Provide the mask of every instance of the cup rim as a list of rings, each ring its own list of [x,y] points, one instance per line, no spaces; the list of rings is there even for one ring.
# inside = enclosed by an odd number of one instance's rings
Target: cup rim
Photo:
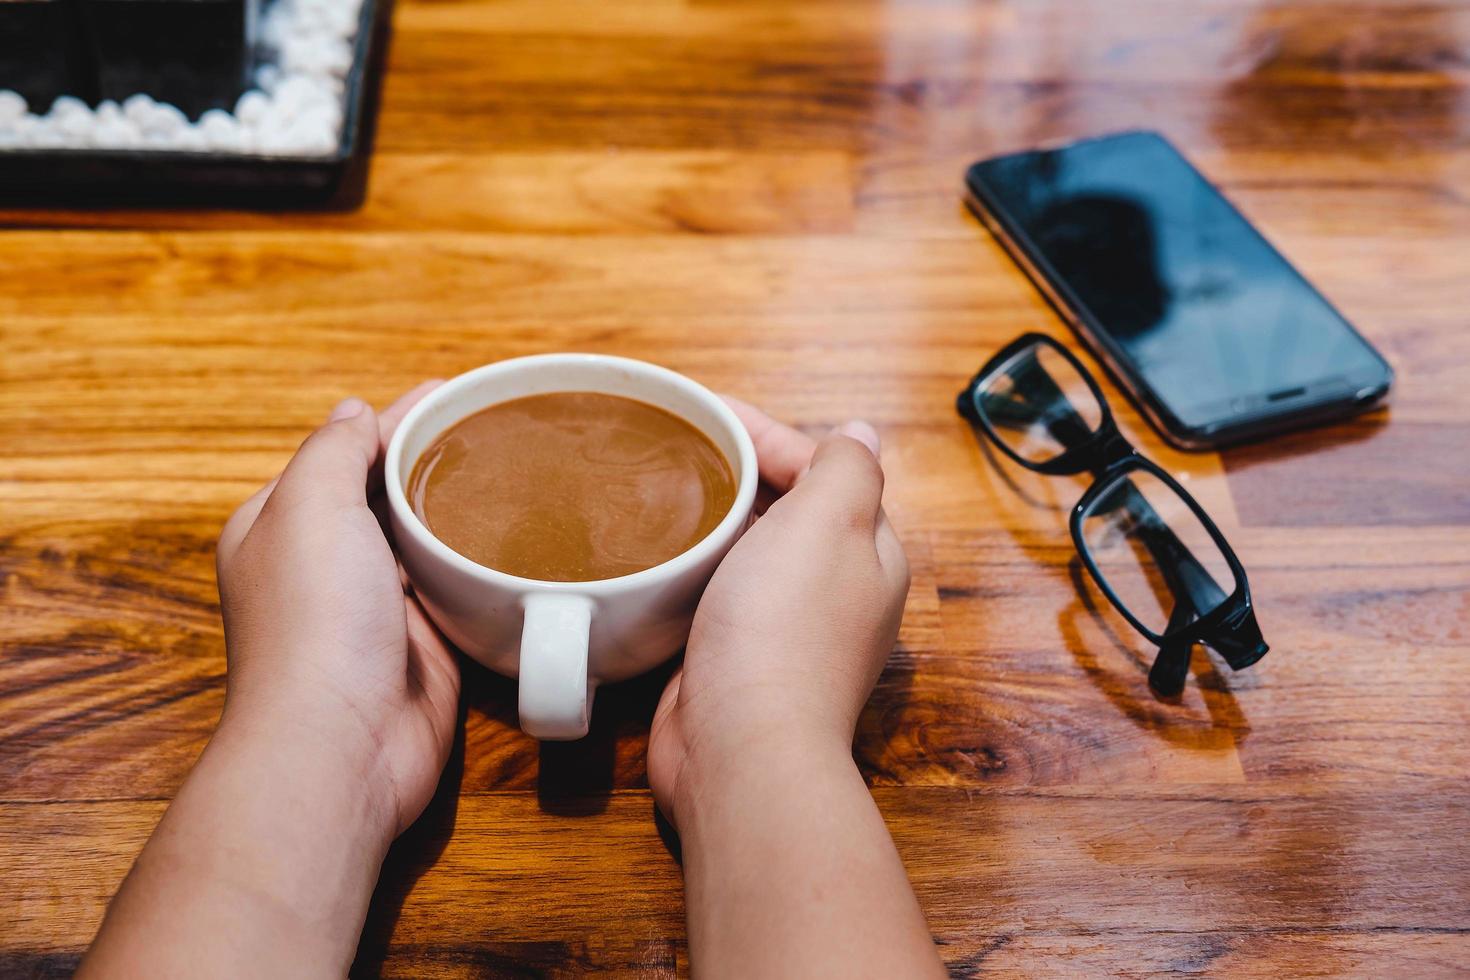
[[[645,361],[613,355],[569,352],[529,355],[492,362],[453,377],[420,400],[401,420],[391,439],[384,460],[384,483],[390,507],[399,524],[436,558],[469,575],[499,587],[522,591],[534,590],[593,595],[623,591],[673,577],[702,562],[724,545],[746,520],[753,506],[758,480],[758,463],[752,439],[732,409],[709,388],[671,369]],[[400,474],[404,442],[423,416],[439,404],[495,378],[527,369],[560,364],[602,365],[626,370],[679,390],[706,405],[733,435],[739,457],[740,477],[733,503],[719,523],[695,544],[662,563],[614,578],[562,582],[525,578],[482,565],[453,550],[429,529],[407,500]]]

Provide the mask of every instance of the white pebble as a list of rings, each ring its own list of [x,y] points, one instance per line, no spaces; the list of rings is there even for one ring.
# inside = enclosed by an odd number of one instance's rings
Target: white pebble
[[[41,117],[30,131],[28,145],[43,149],[57,149],[64,148],[69,142],[67,135],[59,130],[49,118]]]
[[[271,109],[271,99],[263,93],[257,90],[251,90],[244,93],[237,102],[235,109],[235,115],[243,123],[247,125],[257,125]]]
[[[287,37],[291,29],[290,20],[290,5],[278,1],[264,19],[260,29],[260,39],[266,47],[279,49]]]
[[[271,63],[267,63],[260,66],[256,71],[255,80],[257,86],[265,92],[273,93],[281,83],[284,74],[278,65]]]
[[[297,153],[320,154],[330,153],[336,145],[336,138],[332,132],[313,126],[307,126],[299,122],[287,132],[287,141]]]
[[[323,46],[321,61],[327,72],[336,76],[345,76],[352,66],[353,60],[352,48],[345,41],[334,41]]]
[[[59,114],[54,106],[51,115],[53,129],[66,138],[67,142],[74,145],[86,146],[91,143],[95,127],[95,120],[89,108],[82,111],[64,111]]]
[[[220,150],[240,150],[243,146],[243,141],[241,127],[234,117],[220,110],[213,109],[205,112],[197,123],[197,128],[208,147]]]
[[[291,152],[293,148],[291,133],[289,129],[260,130],[256,135],[255,146],[262,152],[269,155],[279,155]]]
[[[279,101],[274,101],[264,116],[253,126],[258,134],[280,133],[290,128],[297,118],[298,113],[295,106],[284,104]]]
[[[179,109],[139,92],[121,103],[106,100],[93,109],[74,96],[58,96],[44,116],[29,112],[26,100],[16,91],[0,89],[0,146],[73,147],[95,146],[114,149],[142,146],[195,151],[256,152],[283,155],[328,155],[338,147],[344,119],[345,76],[352,70],[355,38],[362,15],[363,0],[273,0],[260,14],[256,33],[267,58],[254,72],[255,88],[241,95],[233,114],[213,109],[192,124]]]
[[[325,106],[312,109],[303,113],[293,122],[293,126],[298,126],[306,130],[312,130],[324,133],[334,139],[339,131],[342,119],[340,110],[333,106]]]
[[[142,136],[137,127],[124,117],[119,115],[116,119],[100,120],[93,135],[95,144],[99,147],[110,149],[124,149],[133,148],[141,144]]]
[[[213,132],[233,131],[237,124],[235,118],[230,114],[218,108],[205,111],[200,117],[196,124],[202,132],[208,133]]]
[[[330,33],[331,14],[331,8],[318,5],[304,5],[295,19],[293,26],[295,30],[294,37],[311,36]]]
[[[122,110],[124,114],[134,125],[141,126],[151,114],[155,103],[151,97],[143,93],[137,93],[124,100],[122,104]]]
[[[312,8],[302,12],[295,21],[294,26],[296,36],[307,36],[317,45],[335,40],[343,36],[353,33],[358,12],[338,6]]]
[[[12,90],[0,90],[0,126],[6,122],[19,119],[27,114],[27,103],[23,96]]]
[[[276,102],[281,105],[296,107],[303,105],[317,95],[317,87],[313,80],[305,76],[297,74],[288,74],[274,93]]]
[[[183,150],[194,152],[201,152],[210,148],[204,133],[194,126],[187,126],[174,134],[174,145]]]
[[[332,6],[329,19],[329,25],[333,33],[342,38],[349,39],[355,36],[361,11],[360,5],[349,3]]]
[[[63,119],[83,115],[90,116],[92,111],[88,105],[80,99],[70,95],[63,95],[56,98],[52,104],[49,115],[57,119]]]
[[[307,149],[308,152],[317,155],[331,155],[338,147],[338,140],[334,134],[319,133],[312,137]]]
[[[285,39],[280,49],[280,65],[289,74],[295,73],[310,74],[320,70],[320,50],[313,35],[294,35]]]
[[[37,117],[29,115],[24,115],[19,118],[0,124],[0,147],[14,148],[28,146],[31,134],[37,123]]]
[[[189,121],[182,111],[170,104],[159,103],[154,106],[141,123],[145,136],[157,133],[166,136],[171,136],[189,126]]]

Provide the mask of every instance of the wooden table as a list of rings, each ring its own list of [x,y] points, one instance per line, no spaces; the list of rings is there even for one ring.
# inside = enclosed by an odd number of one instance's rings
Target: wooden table
[[[884,434],[889,508],[908,545],[915,577],[900,643],[863,719],[855,747],[954,974],[1450,975],[1470,967],[1470,599],[1470,90],[1470,3],[1261,3],[1238,0],[963,3],[399,0],[369,203],[355,214],[5,213],[0,257],[0,975],[60,976],[78,960],[119,880],[207,738],[221,707],[225,667],[212,564],[218,526],[344,395],[384,402],[419,380],[534,351],[608,351],[662,362],[814,431],[859,415]],[[1169,452],[1109,385],[1125,429],[1205,501],[1249,567],[1272,654],[1241,675],[1201,652],[1177,704],[1149,694],[1144,646],[1077,578],[1062,516],[1080,488],[994,464],[952,410],[952,397],[983,357],[1022,330],[1066,331],[959,201],[962,167],[982,154],[1128,127],[1157,127],[1187,151],[1392,359],[1399,375],[1392,408],[1353,422],[1220,455]],[[392,853],[361,947],[359,973],[404,976],[665,976],[687,969],[679,867],[645,788],[644,743],[661,676],[603,691],[588,741],[540,748],[515,728],[513,685],[471,668],[462,738],[435,805]]]

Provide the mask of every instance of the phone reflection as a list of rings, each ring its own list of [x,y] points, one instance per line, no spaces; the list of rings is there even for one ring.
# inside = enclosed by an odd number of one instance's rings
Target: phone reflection
[[[1150,212],[1132,198],[1094,194],[1062,195],[1044,206],[1036,216],[1032,232],[1035,241],[1056,267],[1069,269],[1069,283],[1079,294],[1089,296],[1089,309],[1119,338],[1135,338],[1161,325],[1169,306],[1170,295],[1159,266],[1158,238]]]

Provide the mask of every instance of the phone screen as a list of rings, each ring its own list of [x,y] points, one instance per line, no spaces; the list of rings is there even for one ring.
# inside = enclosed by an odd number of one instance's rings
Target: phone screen
[[[1002,221],[1047,277],[1062,285],[1126,370],[1185,428],[1208,431],[1243,415],[1303,407],[1388,381],[1388,366],[1331,305],[1161,136],[1141,131],[976,163],[968,175],[973,190]]]

